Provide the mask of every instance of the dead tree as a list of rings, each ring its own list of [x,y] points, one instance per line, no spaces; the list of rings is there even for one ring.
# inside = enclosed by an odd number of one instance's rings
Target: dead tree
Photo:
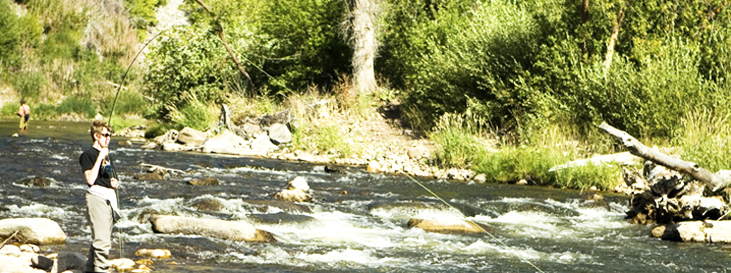
[[[634,155],[649,160],[673,170],[683,172],[690,175],[695,179],[704,183],[714,192],[726,187],[731,183],[731,171],[727,170],[720,170],[715,174],[705,169],[701,168],[698,164],[681,160],[676,158],[671,157],[656,150],[649,148],[630,135],[609,125],[605,121],[598,127],[608,134],[620,140],[629,150]]]
[[[631,200],[630,209],[627,213],[627,219],[636,224],[650,224],[657,223],[662,224],[693,220],[717,220],[723,217],[730,209],[721,196],[703,197],[705,185],[714,191],[726,187],[730,171],[722,170],[715,174],[698,166],[696,163],[688,162],[670,156],[645,146],[632,136],[603,122],[599,128],[618,139],[629,149],[630,153],[646,160],[642,171],[628,166],[623,168],[622,176],[629,189]],[[689,174],[686,177],[681,173]]]

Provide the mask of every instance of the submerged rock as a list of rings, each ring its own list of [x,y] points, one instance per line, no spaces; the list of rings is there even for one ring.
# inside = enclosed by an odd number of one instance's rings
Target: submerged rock
[[[270,207],[276,208],[282,210],[286,212],[305,213],[313,213],[309,206],[302,204],[296,204],[288,201],[278,200],[243,200],[246,202],[255,206],[259,206],[258,210],[261,212],[265,212],[269,210]]]
[[[303,177],[297,177],[288,183],[288,188],[274,195],[274,197],[278,199],[287,201],[296,202],[312,202],[312,197],[308,192],[310,188],[306,181]]]
[[[275,240],[272,234],[266,231],[257,229],[252,225],[245,222],[237,221],[228,221],[216,219],[206,219],[176,216],[158,215],[151,215],[150,219],[153,231],[160,233],[173,234],[198,235],[227,240],[249,242],[274,242]]]
[[[188,180],[188,184],[199,186],[207,186],[218,185],[220,184],[218,179],[211,177],[207,178],[197,179],[189,181]]]
[[[190,201],[191,207],[192,207],[200,211],[219,212],[225,207],[221,201],[213,197],[207,196],[209,197],[202,197],[194,199]]]
[[[478,225],[472,222],[459,219],[439,219],[435,220],[415,219],[410,219],[407,224],[409,228],[419,228],[425,231],[430,232],[450,234],[463,233],[477,233],[490,232],[493,230],[488,227],[483,225]]]
[[[256,221],[261,223],[272,224],[276,224],[299,223],[306,222],[314,219],[313,217],[305,215],[294,214],[290,214],[285,212],[279,212],[272,214],[250,214],[249,217]]]
[[[152,173],[139,174],[134,176],[135,179],[140,180],[147,180],[154,181],[161,180],[165,180],[165,179],[164,175],[158,172],[150,172]]]
[[[31,187],[39,187],[44,188],[50,186],[52,182],[52,180],[48,178],[36,176],[37,177],[31,178],[27,178],[20,181],[17,183],[19,184]]]
[[[438,203],[412,202],[394,202],[392,203],[376,203],[368,206],[369,212],[373,215],[389,218],[402,218],[425,217],[452,217],[459,218],[464,217],[463,212],[455,210],[445,205]]]
[[[135,252],[135,256],[139,256],[148,258],[157,259],[170,259],[172,256],[171,251],[166,249],[140,249]]]
[[[20,242],[43,245],[44,244],[64,244],[66,241],[66,235],[60,227],[55,221],[45,218],[12,218],[0,220],[0,237],[7,238],[13,235],[17,230],[18,232],[15,238]]]

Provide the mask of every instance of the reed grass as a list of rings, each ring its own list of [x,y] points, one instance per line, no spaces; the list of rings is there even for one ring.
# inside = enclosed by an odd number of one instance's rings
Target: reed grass
[[[697,163],[700,166],[713,172],[723,169],[731,169],[731,144],[729,141],[731,138],[731,123],[729,123],[729,114],[719,113],[704,109],[697,108],[688,113],[681,120],[682,128],[681,135],[674,143],[678,145],[681,149],[681,159]]]

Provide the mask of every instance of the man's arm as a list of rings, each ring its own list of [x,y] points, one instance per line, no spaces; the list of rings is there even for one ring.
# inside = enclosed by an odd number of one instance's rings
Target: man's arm
[[[92,168],[88,170],[84,171],[84,173],[87,183],[89,186],[93,186],[98,176],[101,164],[108,153],[108,149],[104,147],[100,152]]]

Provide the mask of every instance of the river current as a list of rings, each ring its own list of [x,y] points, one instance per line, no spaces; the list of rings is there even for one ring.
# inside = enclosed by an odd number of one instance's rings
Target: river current
[[[494,184],[481,184],[417,178],[422,183],[462,212],[457,212],[444,205],[406,176],[368,173],[362,167],[338,166],[339,172],[326,172],[324,165],[257,158],[194,153],[175,153],[140,149],[139,145],[121,146],[116,143],[123,138],[112,137],[111,155],[122,185],[120,191],[122,220],[115,225],[112,258],[127,257],[135,259],[134,252],[141,248],[162,248],[171,250],[173,259],[156,261],[153,272],[541,272],[726,272],[731,264],[731,253],[722,245],[690,244],[664,241],[650,237],[651,226],[632,225],[623,220],[629,200],[624,196],[604,193],[604,201],[587,200],[581,192],[540,187]],[[87,123],[32,121],[30,130],[17,137],[9,137],[18,131],[16,121],[0,121],[0,218],[45,217],[57,221],[68,237],[67,244],[42,246],[42,252],[72,251],[86,254],[91,236],[84,214],[84,184],[77,157],[91,144]],[[243,221],[274,234],[277,242],[264,244],[234,242],[199,236],[154,233],[145,217],[152,213]],[[410,218],[438,218],[463,217],[493,228],[492,234],[462,235],[429,233],[406,227]],[[296,176],[303,176],[312,188],[313,202],[291,206],[269,201]],[[161,181],[138,180],[132,177],[145,172],[142,162],[182,170],[187,173]],[[19,181],[37,176],[51,179],[52,185],[46,188],[24,186]],[[222,183],[217,186],[192,186],[187,180],[215,177]],[[219,205],[211,211],[199,205],[211,203]]]

